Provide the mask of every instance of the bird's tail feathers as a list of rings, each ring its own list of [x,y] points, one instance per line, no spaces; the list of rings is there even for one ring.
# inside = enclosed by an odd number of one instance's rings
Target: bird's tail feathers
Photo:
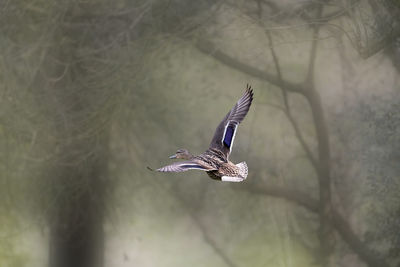
[[[239,175],[244,179],[246,179],[248,175],[248,167],[246,163],[247,162],[242,162],[235,165],[238,167],[239,171]]]

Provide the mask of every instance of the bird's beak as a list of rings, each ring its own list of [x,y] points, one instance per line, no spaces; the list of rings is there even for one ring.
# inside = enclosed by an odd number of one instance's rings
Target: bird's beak
[[[177,157],[177,155],[175,154],[169,157],[171,159],[176,159]]]

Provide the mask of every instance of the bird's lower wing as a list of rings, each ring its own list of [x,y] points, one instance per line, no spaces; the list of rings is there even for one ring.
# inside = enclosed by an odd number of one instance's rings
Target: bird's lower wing
[[[177,162],[170,165],[165,166],[158,169],[155,171],[164,172],[183,172],[189,170],[194,169],[206,171],[210,170],[208,169],[203,166],[202,166],[195,162],[191,161],[185,161],[181,162]]]

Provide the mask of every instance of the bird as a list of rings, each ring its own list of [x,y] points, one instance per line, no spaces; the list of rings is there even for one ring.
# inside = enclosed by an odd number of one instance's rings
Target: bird
[[[248,177],[248,167],[245,161],[235,164],[229,160],[229,156],[232,151],[232,149],[238,126],[242,122],[249,110],[253,100],[254,93],[250,85],[247,85],[244,93],[241,97],[218,125],[208,149],[203,153],[196,156],[192,155],[187,149],[178,149],[175,154],[169,157],[171,159],[180,159],[184,160],[156,169],[159,172],[182,172],[190,170],[198,170],[205,171],[211,179],[227,182],[242,182]],[[148,169],[152,170],[149,166]]]

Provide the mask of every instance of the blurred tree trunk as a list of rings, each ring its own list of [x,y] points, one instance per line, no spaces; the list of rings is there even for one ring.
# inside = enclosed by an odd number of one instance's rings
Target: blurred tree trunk
[[[62,162],[54,164],[53,171],[57,180],[52,189],[54,197],[61,198],[56,203],[50,222],[50,266],[54,267],[75,266],[80,267],[103,266],[103,248],[104,244],[103,229],[102,230],[104,215],[104,179],[107,174],[107,139],[104,133],[97,145],[89,140],[73,142],[71,145],[65,146],[60,153],[70,154],[77,150],[95,151],[94,154],[80,163],[71,165],[63,165]]]
[[[50,98],[46,113],[55,127],[55,154],[49,171],[48,184],[50,188],[51,209],[50,216],[50,266],[55,267],[73,266],[98,267],[103,265],[103,243],[104,195],[107,172],[108,144],[108,129],[94,130],[96,123],[91,121],[90,114],[88,110],[96,96],[87,95],[92,89],[85,89],[80,87],[74,77],[74,72],[79,73],[80,79],[88,74],[77,64],[73,63],[69,54],[63,54],[62,50],[73,51],[73,47],[66,47],[61,45],[48,55],[49,60],[43,73],[49,77],[57,77],[64,75],[61,79],[50,79],[46,87],[46,97]],[[59,62],[68,62],[68,70],[60,68]]]
[[[44,186],[49,188],[49,203],[44,204],[50,208],[49,216],[50,236],[50,256],[49,263],[51,267],[103,267],[104,247],[104,238],[103,227],[106,192],[110,186],[107,182],[108,171],[107,166],[109,154],[108,145],[109,141],[110,123],[115,106],[119,103],[121,95],[117,88],[120,81],[117,70],[136,55],[133,51],[126,50],[134,55],[121,53],[121,48],[144,36],[146,30],[153,31],[139,25],[142,20],[153,20],[145,15],[154,4],[150,3],[133,2],[122,7],[112,4],[102,5],[95,1],[85,1],[65,2],[59,1],[54,10],[56,14],[50,19],[54,26],[54,32],[48,33],[51,37],[45,49],[44,58],[34,83],[36,90],[35,95],[39,108],[48,120],[51,130],[46,135],[54,146],[49,154],[52,154],[51,165],[46,175],[47,180]],[[163,7],[163,2],[156,2],[162,6],[155,6],[153,10],[159,10],[158,17],[164,20],[163,15],[173,16],[170,30],[175,29],[175,25],[181,25],[181,16],[175,17],[176,8],[169,8],[167,13]],[[190,6],[179,1],[176,3],[178,9]],[[191,12],[198,12],[196,7]]]
[[[44,204],[49,208],[50,245],[49,266],[54,267],[103,267],[104,241],[104,235],[103,231],[105,192],[107,176],[109,121],[111,117],[110,106],[110,95],[117,95],[103,83],[111,78],[105,73],[99,74],[99,70],[109,70],[110,64],[106,63],[104,69],[95,61],[100,60],[106,50],[98,49],[97,45],[105,45],[100,34],[95,38],[88,33],[94,29],[93,25],[81,20],[82,12],[77,15],[67,8],[59,18],[43,63],[35,82],[37,103],[49,122],[51,129],[47,136],[51,141],[53,155],[45,175],[47,179],[45,185],[49,191],[49,203]]]

